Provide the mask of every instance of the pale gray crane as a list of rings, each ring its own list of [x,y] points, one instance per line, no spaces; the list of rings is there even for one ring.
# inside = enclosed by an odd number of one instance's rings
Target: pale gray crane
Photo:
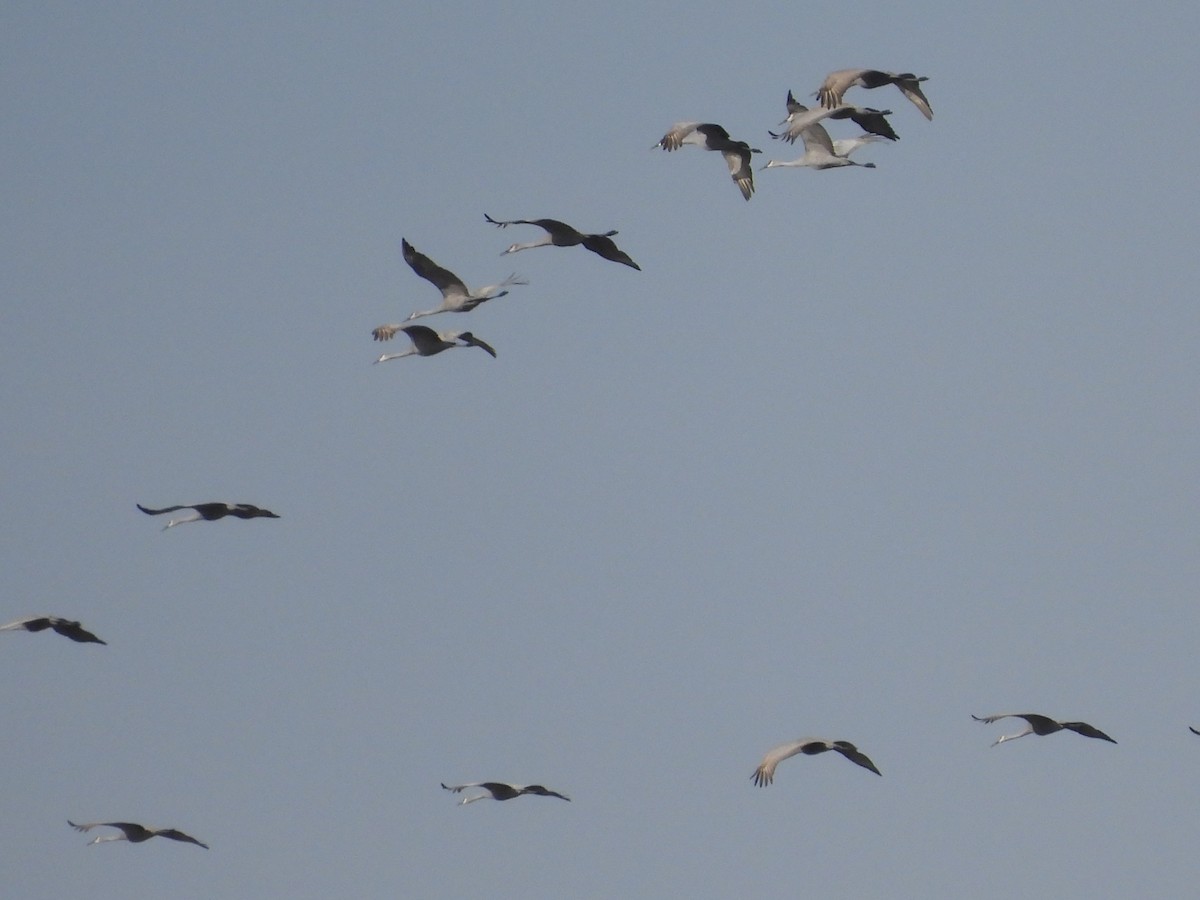
[[[815,94],[818,98],[821,105],[826,108],[835,108],[842,105],[843,94],[851,87],[858,86],[868,89],[873,89],[894,84],[921,112],[927,120],[932,120],[933,114],[930,106],[920,87],[920,83],[929,80],[927,76],[916,76],[911,73],[892,73],[867,68],[836,70],[829,74]]]
[[[783,167],[807,167],[819,170],[851,166],[875,168],[875,163],[859,163],[848,158],[850,153],[866,143],[882,139],[878,135],[868,134],[842,142],[840,153],[838,145],[833,142],[825,128],[819,124],[811,124],[799,133],[805,148],[804,156],[790,161],[769,160],[762,168]]]
[[[529,785],[525,786],[491,782],[482,782],[448,786],[442,782],[441,787],[453,793],[460,793],[466,789],[479,787],[488,793],[465,797],[458,805],[465,805],[478,800],[491,798],[500,801],[508,800],[525,794],[554,797],[570,802],[570,798],[560,793],[548,789],[540,785]]]
[[[195,844],[205,849],[210,849],[208,845],[176,829],[150,829],[136,823],[120,822],[98,822],[83,824],[77,824],[68,820],[68,825],[81,832],[86,832],[95,827],[114,827],[122,833],[98,836],[89,841],[87,845],[113,841],[126,840],[132,843],[141,843],[153,837],[162,837],[177,841]]]
[[[776,746],[767,752],[751,777],[755,784],[760,787],[770,785],[773,781],[775,770],[780,762],[797,754],[814,755],[830,751],[836,751],[850,761],[879,775],[882,774],[871,760],[852,743],[842,740],[831,741],[820,738],[803,738]]]
[[[501,228],[516,224],[526,224],[538,226],[548,233],[538,241],[512,244],[502,255],[543,246],[569,247],[579,245],[608,260],[623,264],[640,271],[640,267],[610,239],[619,233],[614,229],[601,234],[588,234],[580,232],[571,226],[557,220],[545,218],[534,220],[519,220],[497,221],[485,213],[485,220]]]
[[[224,502],[208,502],[199,504],[177,505],[159,509],[151,509],[136,503],[138,509],[149,515],[158,515],[177,511],[183,509],[191,509],[195,511],[192,515],[168,521],[163,531],[179,524],[202,520],[213,521],[229,516],[244,519],[264,517],[269,518],[281,518],[277,514],[250,504],[242,503],[232,504]]]
[[[376,341],[390,340],[398,330],[406,333],[412,342],[412,347],[402,352],[382,355],[374,362],[378,363],[407,356],[431,356],[446,350],[459,347],[478,347],[496,359],[497,354],[493,347],[476,337],[470,332],[458,332],[450,331],[438,333],[425,326],[419,325],[391,325],[378,327],[372,332]]]
[[[416,250],[406,239],[402,239],[403,258],[417,275],[433,284],[442,294],[442,303],[436,308],[411,313],[406,321],[445,312],[467,312],[486,301],[507,295],[506,287],[529,284],[514,273],[502,282],[473,291],[455,274],[433,262],[429,257]]]
[[[31,632],[38,632],[49,629],[76,642],[90,642],[106,645],[106,641],[102,640],[90,632],[82,628],[81,623],[52,616],[35,616],[8,623],[0,627],[0,631],[25,630]]]
[[[745,141],[734,141],[723,127],[714,123],[682,122],[675,124],[651,149],[660,148],[669,152],[676,150],[685,145],[695,145],[707,150],[721,152],[728,166],[731,177],[746,200],[750,199],[754,191],[753,174],[750,162],[752,153],[761,153],[760,149],[752,148]]]
[[[1004,718],[1020,718],[1026,721],[1028,727],[1019,733],[1002,736],[993,742],[992,746],[1032,734],[1042,736],[1052,734],[1062,730],[1069,730],[1086,737],[1100,739],[1117,744],[1115,740],[1095,727],[1083,722],[1067,721],[1057,721],[1041,714],[1025,713],[1010,713],[1008,714],[996,714],[983,717],[971,716],[977,721],[989,724]]]

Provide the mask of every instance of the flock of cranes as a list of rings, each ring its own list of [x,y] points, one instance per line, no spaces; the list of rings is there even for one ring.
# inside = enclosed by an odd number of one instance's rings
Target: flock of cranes
[[[811,108],[797,101],[789,90],[786,103],[788,116],[769,137],[786,143],[803,142],[804,155],[791,161],[769,160],[762,169],[788,167],[822,169],[850,167],[876,168],[874,163],[853,161],[849,156],[869,143],[899,140],[888,118],[893,111],[844,104],[843,97],[850,88],[875,89],[893,84],[930,121],[934,113],[920,86],[927,77],[869,69],[846,69],[830,73],[815,93],[819,105]],[[433,356],[451,348],[476,347],[496,358],[496,349],[469,331],[436,331],[423,325],[409,324],[415,319],[447,312],[467,313],[486,302],[508,295],[509,288],[529,284],[515,273],[498,282],[475,290],[402,238],[402,257],[415,274],[437,288],[443,298],[436,307],[412,312],[404,322],[380,325],[372,330],[373,340],[386,343],[402,331],[412,343],[409,350],[378,356],[377,363],[408,356]],[[742,196],[749,201],[755,189],[751,160],[763,151],[731,136],[722,125],[686,120],[673,125],[651,148],[671,152],[690,145],[721,153]],[[539,240],[511,244],[501,255],[547,246],[566,247],[581,246],[605,259],[641,271],[641,267],[611,239],[619,232],[586,233],[554,218],[498,220],[485,213],[485,221],[499,228],[528,224],[546,232]],[[833,752],[880,777],[882,773],[872,760],[848,740],[802,738],[770,748],[750,777],[759,788],[772,785],[779,763],[796,755],[812,756]],[[151,508],[136,504],[144,514],[157,516],[190,509],[191,513],[168,521],[163,530],[194,521],[216,521],[229,516],[242,519],[281,517],[274,512],[248,503],[206,502]],[[1091,725],[1080,721],[1061,721],[1036,713],[1003,713],[971,718],[988,725],[1004,718],[1020,718],[1027,724],[1023,731],[999,737],[992,746],[1033,734],[1043,736],[1065,730],[1115,744],[1115,739]],[[131,822],[96,822],[77,824],[68,820],[69,826],[83,833],[102,826],[117,832],[94,837],[89,844],[117,841],[141,843],[158,836],[208,849],[208,845],[177,829],[153,829]],[[505,801],[528,795],[570,800],[566,795],[537,784],[523,785],[486,781],[440,786],[455,795],[473,789],[480,790],[458,801],[464,806],[482,799]],[[31,616],[0,626],[0,631],[52,631],[76,642],[107,645],[78,622],[52,616]],[[833,140],[822,122],[849,119],[864,131],[856,137]]]

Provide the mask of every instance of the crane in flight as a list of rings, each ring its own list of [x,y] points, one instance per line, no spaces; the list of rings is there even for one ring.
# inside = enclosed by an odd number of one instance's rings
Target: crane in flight
[[[920,87],[920,83],[928,80],[927,76],[916,76],[911,73],[896,74],[867,68],[838,70],[830,73],[815,93],[822,107],[832,109],[841,105],[844,92],[851,87],[858,86],[868,89],[873,89],[893,84],[920,110],[927,120],[931,120],[933,115],[930,105]]]
[[[213,521],[229,516],[244,519],[264,517],[269,518],[280,518],[280,516],[268,510],[246,503],[207,502],[207,503],[176,505],[158,509],[151,509],[136,503],[138,509],[149,515],[159,515],[189,508],[195,512],[191,515],[168,521],[163,531],[179,524],[202,520]]]
[[[398,358],[415,355],[422,356],[431,356],[448,349],[460,347],[477,347],[482,349],[494,358],[498,355],[492,346],[477,338],[470,332],[445,332],[439,333],[426,326],[416,325],[378,327],[372,332],[376,341],[388,341],[398,330],[408,334],[413,346],[407,350],[397,353],[381,355],[374,363],[378,363]]]
[[[153,837],[162,837],[177,841],[195,844],[205,849],[210,849],[208,845],[176,829],[150,829],[136,823],[118,822],[100,822],[77,824],[68,820],[68,824],[77,831],[86,832],[96,827],[112,827],[120,830],[121,834],[100,835],[89,841],[88,845],[112,841],[126,840],[132,843],[141,843]]]
[[[752,148],[745,141],[734,141],[723,127],[713,123],[681,122],[675,124],[651,149],[660,148],[669,152],[676,150],[685,145],[699,146],[706,150],[721,152],[728,166],[731,177],[746,200],[750,199],[754,191],[753,174],[750,162],[752,153],[761,153],[760,149]]]
[[[570,798],[560,793],[548,789],[540,785],[528,785],[524,786],[492,782],[482,782],[448,786],[442,782],[441,787],[453,793],[460,793],[466,789],[479,787],[488,793],[465,797],[458,805],[465,805],[478,800],[491,798],[500,801],[509,800],[519,796],[529,794],[542,796],[555,797],[569,802]]]
[[[751,777],[757,786],[762,787],[772,784],[776,767],[780,762],[797,754],[815,755],[832,750],[837,752],[852,762],[878,775],[882,774],[871,760],[852,743],[842,740],[832,741],[820,738],[804,738],[778,745],[767,752]]]
[[[601,234],[585,234],[558,220],[550,219],[497,221],[485,213],[485,220],[501,228],[516,224],[526,224],[538,226],[547,232],[546,236],[537,241],[526,243],[515,243],[502,253],[506,254],[543,246],[551,246],[567,247],[581,245],[605,259],[623,264],[640,271],[640,266],[635,262],[610,239],[619,233],[614,229]]]
[[[1072,731],[1086,737],[1104,740],[1116,744],[1115,740],[1090,724],[1073,721],[1057,721],[1043,715],[1031,713],[1013,713],[1009,714],[997,714],[981,717],[971,715],[974,720],[989,724],[1004,718],[1020,718],[1026,721],[1027,725],[1026,729],[1016,734],[1000,736],[992,745],[993,746],[1032,734],[1043,736],[1066,730]]]
[[[411,313],[406,321],[445,312],[467,312],[486,301],[507,295],[509,286],[529,284],[514,273],[502,282],[472,291],[458,276],[434,262],[429,257],[415,249],[406,239],[402,239],[402,251],[404,260],[417,275],[433,284],[442,294],[442,303],[435,308]]]
[[[874,162],[858,163],[848,158],[850,153],[867,143],[880,140],[879,135],[865,134],[857,138],[833,142],[825,128],[819,124],[813,124],[801,131],[800,136],[803,141],[805,152],[800,158],[789,161],[770,160],[761,168],[766,169],[774,167],[808,167],[817,170],[851,166],[875,168]]]
[[[31,632],[39,632],[49,628],[59,634],[76,642],[90,642],[106,645],[106,641],[102,640],[90,632],[82,628],[81,623],[52,616],[35,616],[8,623],[0,627],[0,631],[8,631],[22,629]]]

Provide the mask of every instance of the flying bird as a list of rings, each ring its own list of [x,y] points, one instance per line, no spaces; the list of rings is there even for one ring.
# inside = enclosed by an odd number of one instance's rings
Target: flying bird
[[[929,80],[927,76],[916,76],[911,73],[896,74],[872,69],[845,69],[832,72],[826,78],[816,93],[822,107],[833,108],[841,105],[844,92],[851,87],[858,86],[868,89],[873,89],[893,84],[920,110],[927,120],[932,120],[933,114],[930,106],[920,87],[920,83]]]
[[[81,832],[86,832],[95,827],[115,827],[123,833],[98,836],[89,841],[88,845],[104,842],[126,840],[132,843],[138,843],[146,841],[153,837],[162,837],[177,841],[192,843],[206,849],[210,849],[208,845],[176,829],[149,829],[139,824],[122,822],[99,822],[83,824],[77,824],[68,820],[68,825]]]
[[[885,117],[893,114],[891,110],[881,110],[844,105],[838,105],[832,108],[817,107],[813,110],[797,101],[789,89],[786,102],[788,116],[777,127],[788,126],[781,132],[767,132],[774,138],[793,142],[809,126],[825,119],[850,119],[866,132],[894,141],[900,138]]]
[[[880,140],[878,135],[866,134],[859,137],[842,141],[840,146],[832,141],[826,129],[821,124],[811,124],[800,133],[805,149],[803,156],[797,159],[785,162],[773,160],[769,160],[763,169],[775,167],[807,167],[819,170],[851,166],[875,168],[875,163],[858,163],[848,158],[850,153],[869,142]]]
[[[159,509],[153,509],[137,504],[137,508],[148,515],[159,515],[185,509],[195,510],[193,515],[171,520],[164,527],[163,531],[179,524],[201,520],[214,521],[230,515],[242,519],[249,519],[262,517],[273,518],[281,518],[277,514],[250,504],[241,503],[233,504],[222,502],[210,502],[208,503],[177,505]]]
[[[1114,743],[1118,743],[1113,738],[1085,722],[1057,721],[1043,715],[1030,713],[1013,714],[996,714],[983,717],[971,716],[977,721],[989,724],[1001,719],[1014,717],[1024,719],[1028,724],[1027,729],[1015,734],[1002,736],[993,742],[992,746],[1032,734],[1043,736],[1063,730],[1070,730],[1086,737],[1099,739]]]
[[[773,781],[775,770],[780,762],[797,754],[814,755],[832,750],[839,753],[852,762],[873,772],[878,775],[882,774],[868,757],[859,751],[855,745],[847,741],[841,740],[831,741],[819,738],[803,738],[777,746],[768,751],[751,777],[755,784],[760,787],[770,785]]]
[[[625,253],[618,248],[611,238],[618,233],[615,229],[601,234],[585,234],[558,220],[550,219],[497,221],[485,213],[485,220],[501,228],[516,224],[526,224],[538,226],[546,231],[547,235],[538,241],[512,244],[504,253],[513,253],[522,250],[551,245],[565,247],[580,245],[608,260],[623,264],[640,271],[640,266]]]
[[[459,347],[478,347],[495,358],[497,354],[493,347],[476,337],[470,332],[443,332],[439,333],[428,327],[419,325],[391,325],[378,327],[372,332],[376,341],[387,341],[399,330],[407,334],[414,345],[403,352],[381,355],[374,363],[378,363],[398,358],[415,355],[424,356],[431,356],[448,349]]]
[[[525,285],[529,283],[514,274],[498,284],[487,286],[472,292],[464,282],[453,273],[435,263],[427,256],[416,250],[406,239],[402,239],[403,258],[417,275],[433,284],[442,294],[442,303],[436,308],[411,313],[406,321],[443,312],[467,312],[486,301],[504,296],[508,293],[507,287],[515,285]]]
[[[77,642],[91,642],[106,645],[106,642],[81,627],[81,623],[51,616],[37,616],[19,620],[0,626],[0,631],[6,631],[22,629],[31,632],[39,632],[49,628],[59,634]]]
[[[732,178],[746,200],[750,199],[754,191],[753,176],[750,162],[752,153],[761,153],[760,149],[752,148],[744,141],[733,141],[728,133],[722,126],[711,123],[681,122],[674,125],[651,149],[660,148],[669,152],[676,150],[685,145],[696,145],[708,150],[721,152],[728,166]]]
[[[452,786],[441,784],[444,789],[458,794],[468,788],[478,787],[484,789],[487,793],[467,797],[462,800],[459,805],[465,805],[478,800],[490,798],[500,801],[508,800],[526,794],[554,797],[570,802],[570,798],[560,793],[548,789],[540,785],[532,785],[524,786],[490,782],[470,783]]]

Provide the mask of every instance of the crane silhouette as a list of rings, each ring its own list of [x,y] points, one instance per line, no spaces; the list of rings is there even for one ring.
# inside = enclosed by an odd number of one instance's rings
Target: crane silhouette
[[[87,845],[113,841],[126,840],[132,843],[140,843],[155,837],[162,837],[177,841],[195,844],[205,849],[210,849],[208,845],[176,829],[150,829],[136,823],[120,822],[100,822],[77,824],[68,820],[68,824],[77,831],[86,832],[96,827],[114,827],[122,833],[98,836],[89,841]]]
[[[35,616],[8,623],[0,627],[0,631],[6,631],[22,629],[31,632],[38,632],[49,629],[76,642],[90,642],[104,645],[108,642],[102,640],[90,632],[82,628],[81,623],[52,616]]]
[[[1002,736],[993,742],[992,746],[1033,734],[1044,736],[1064,730],[1072,731],[1086,737],[1104,740],[1116,744],[1115,740],[1090,724],[1073,721],[1057,721],[1041,714],[1027,713],[1011,713],[1009,714],[996,714],[983,717],[971,716],[977,721],[989,724],[1004,718],[1020,718],[1026,721],[1028,727],[1019,733]]]
[[[493,782],[481,782],[479,783],[469,783],[451,786],[441,783],[444,789],[453,793],[460,793],[466,789],[477,787],[483,789],[486,793],[467,797],[462,800],[459,805],[466,805],[478,800],[491,798],[500,801],[508,800],[527,794],[542,796],[555,797],[570,802],[569,797],[536,784],[524,786]]]
[[[762,787],[772,784],[776,767],[780,762],[797,754],[815,755],[829,751],[836,751],[852,762],[878,775],[882,774],[871,760],[852,743],[842,740],[832,741],[820,738],[804,738],[778,745],[767,752],[751,777],[757,786]]]

